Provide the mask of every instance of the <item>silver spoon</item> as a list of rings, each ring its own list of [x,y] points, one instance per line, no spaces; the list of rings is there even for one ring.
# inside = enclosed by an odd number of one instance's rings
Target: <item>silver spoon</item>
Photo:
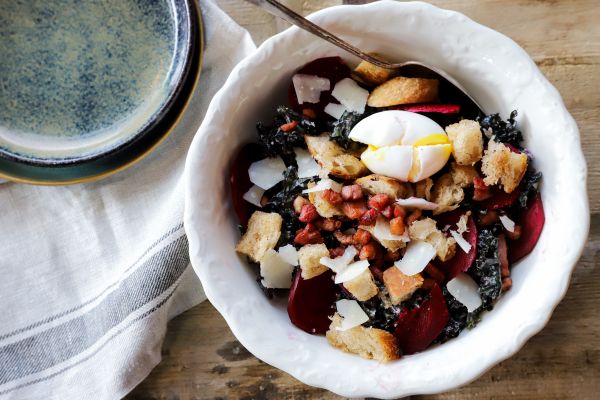
[[[331,43],[368,62],[383,68],[394,70],[401,70],[415,76],[432,77],[439,79],[444,80],[454,87],[458,92],[452,94],[463,98],[463,102],[472,103],[470,104],[465,104],[467,109],[472,108],[471,114],[475,113],[482,112],[482,108],[478,104],[457,81],[444,71],[438,68],[427,65],[417,61],[408,61],[400,63],[391,63],[375,57],[364,52],[303,17],[287,7],[275,0],[248,0],[249,2],[262,8],[271,14],[303,29]]]

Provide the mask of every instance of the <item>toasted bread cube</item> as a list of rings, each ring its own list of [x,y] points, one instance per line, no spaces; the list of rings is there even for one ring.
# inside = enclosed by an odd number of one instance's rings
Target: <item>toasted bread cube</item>
[[[464,191],[461,186],[455,183],[451,173],[446,173],[438,178],[432,186],[430,200],[439,206],[432,212],[435,215],[456,209],[463,200],[464,198]]]
[[[430,177],[420,181],[416,183],[415,184],[415,196],[419,198],[423,198],[429,201],[431,200],[431,192],[433,185],[433,181]]]
[[[315,207],[319,215],[324,218],[329,218],[337,216],[343,216],[344,214],[341,208],[341,206],[332,204],[323,197],[323,192],[312,192],[308,194],[309,200]],[[309,182],[307,186],[310,188],[315,186],[315,183]]]
[[[394,70],[383,68],[375,65],[363,60],[354,70],[354,76],[364,83],[368,85],[373,86],[379,85],[387,81],[395,74]],[[379,55],[372,53],[371,55],[375,57],[379,58]]]
[[[346,352],[358,355],[367,359],[373,359],[382,362],[388,362],[400,358],[400,351],[398,343],[395,337],[390,333],[384,330],[370,327],[357,326],[345,331],[335,329],[341,326],[342,318],[336,313],[326,334],[326,338],[331,345]]]
[[[361,160],[353,155],[349,154],[343,148],[333,141],[329,139],[328,135],[325,133],[318,136],[313,136],[305,135],[305,141],[311,155],[319,164],[323,168],[333,175],[345,179],[355,179],[368,173],[368,170]]]
[[[479,176],[477,171],[474,166],[466,165],[460,165],[454,162],[450,166],[450,173],[452,177],[454,183],[458,185],[462,188],[473,186],[473,182],[475,178]]]
[[[380,85],[374,89],[368,97],[367,104],[371,107],[387,107],[395,105],[430,102],[436,100],[438,96],[438,89],[439,81],[435,79],[396,77]]]
[[[366,301],[378,294],[378,289],[374,281],[373,276],[369,269],[367,269],[357,277],[351,280],[344,283],[344,287],[359,301]]]
[[[282,217],[276,213],[267,213],[260,211],[255,211],[252,215],[248,223],[248,227],[237,246],[236,251],[246,255],[254,262],[260,262],[269,249],[274,249],[281,235]]]
[[[396,305],[410,298],[414,292],[422,286],[423,282],[423,277],[419,274],[408,276],[403,273],[396,267],[390,267],[384,271],[383,276],[384,284],[388,292],[392,304]]]
[[[322,265],[319,260],[323,257],[329,257],[330,253],[325,244],[309,244],[302,247],[298,250],[298,257],[301,270],[301,277],[306,280],[313,278],[327,271],[327,267]]]
[[[360,186],[367,193],[373,195],[382,193],[388,195],[394,199],[401,198],[406,198],[413,195],[413,191],[412,186],[408,183],[402,182],[398,180],[381,175],[371,174],[358,179],[354,182]]]
[[[504,144],[490,140],[488,147],[484,154],[482,161],[482,171],[485,176],[483,181],[488,185],[493,185],[500,183],[506,193],[511,193],[517,188],[527,169],[528,161],[526,154],[513,152]]]
[[[435,248],[437,258],[442,261],[446,261],[454,256],[456,251],[456,242],[454,238],[445,236],[437,227],[435,221],[430,218],[426,218],[413,222],[409,227],[409,235],[412,240],[418,240],[425,241],[430,244]]]
[[[456,161],[460,165],[473,165],[479,161],[482,157],[483,151],[483,139],[479,123],[475,121],[466,119],[446,127],[446,132],[452,144],[452,153]]]

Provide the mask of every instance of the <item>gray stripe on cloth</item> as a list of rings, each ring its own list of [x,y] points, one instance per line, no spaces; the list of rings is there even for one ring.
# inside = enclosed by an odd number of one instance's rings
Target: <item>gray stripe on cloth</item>
[[[0,370],[0,385],[42,371],[76,356],[92,346],[110,330],[126,319],[129,315],[150,302],[171,287],[184,272],[189,262],[187,237],[183,235],[152,256],[119,284],[119,287],[88,312],[80,316],[28,338],[0,347],[0,365],[11,366]]]
[[[101,297],[107,292],[120,283],[120,281],[118,281],[108,286],[98,294],[85,302],[60,313],[51,316],[39,321],[18,329],[2,335],[0,335],[0,342],[15,335],[22,333],[48,323],[81,309],[86,306],[92,303]],[[139,261],[143,258],[163,241],[177,231],[183,228],[183,223],[180,223],[165,234],[147,248],[122,274],[126,274],[139,263]]]

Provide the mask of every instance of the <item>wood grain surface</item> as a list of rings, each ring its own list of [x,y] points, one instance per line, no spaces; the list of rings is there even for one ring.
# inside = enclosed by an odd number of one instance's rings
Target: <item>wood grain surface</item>
[[[462,12],[473,19],[509,36],[526,49],[553,84],[557,87],[580,128],[584,152],[588,162],[588,188],[592,217],[591,231],[585,251],[575,271],[567,294],[542,332],[531,339],[515,356],[493,368],[474,382],[462,388],[442,394],[413,397],[427,400],[476,399],[600,399],[600,254],[600,97],[598,87],[600,75],[600,2],[592,0],[432,0],[434,5]],[[132,399],[340,399],[337,395],[304,385],[285,373],[258,360],[237,342],[223,319],[210,303],[206,302],[180,315],[170,323],[163,348],[163,361],[127,398]],[[250,31],[257,44],[286,26],[243,0],[217,0],[223,9]],[[286,4],[305,14],[324,7],[343,3],[335,0],[286,0]],[[363,3],[367,1],[353,0],[346,3]]]

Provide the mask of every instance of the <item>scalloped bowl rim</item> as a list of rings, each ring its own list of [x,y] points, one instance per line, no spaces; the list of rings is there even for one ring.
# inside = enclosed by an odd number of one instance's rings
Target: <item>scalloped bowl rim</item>
[[[294,60],[309,60],[323,55],[344,53],[294,27],[270,38],[237,65],[212,100],[186,159],[184,224],[189,239],[191,263],[201,280],[208,299],[223,316],[236,337],[254,355],[309,385],[324,388],[343,396],[388,398],[441,392],[466,384],[518,351],[529,338],[541,330],[566,292],[571,273],[584,248],[589,228],[589,210],[586,187],[587,168],[581,149],[579,133],[558,92],[547,80],[526,53],[511,39],[471,20],[460,13],[441,9],[423,2],[400,3],[388,0],[359,6],[336,6],[311,14],[310,19],[360,44],[372,37],[385,37],[403,29],[422,30],[423,37],[410,38],[425,49],[434,48],[426,57],[438,57],[444,68],[462,83],[485,108],[506,114],[514,104],[524,110],[519,121],[525,133],[527,146],[533,149],[537,167],[545,174],[541,190],[546,214],[546,224],[535,250],[514,267],[514,288],[502,297],[492,312],[486,313],[477,327],[444,344],[388,364],[362,359],[329,347],[323,337],[308,335],[292,325],[287,317],[284,301],[268,302],[254,281],[255,275],[241,258],[234,255],[237,222],[228,199],[227,171],[231,156],[251,135],[231,127],[243,119],[250,132],[257,118],[250,111],[265,94],[258,91],[249,97],[247,89],[268,84],[278,76],[289,78]],[[403,18],[404,25],[392,27],[384,23],[372,24],[366,34],[360,28],[369,21],[390,22],[394,17]],[[426,33],[431,26],[447,29],[438,46]],[[542,264],[548,272],[530,278]],[[360,16],[352,26],[344,26],[342,19],[348,20]],[[272,73],[260,79],[260,73],[269,67]],[[486,334],[493,334],[495,345],[491,345]],[[499,88],[492,95],[489,87]]]

